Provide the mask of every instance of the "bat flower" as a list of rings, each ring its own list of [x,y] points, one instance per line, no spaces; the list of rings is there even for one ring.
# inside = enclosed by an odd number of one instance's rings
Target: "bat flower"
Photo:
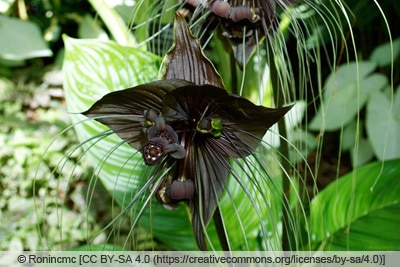
[[[275,7],[277,5],[283,8],[296,3],[301,0],[254,0],[250,1],[236,0],[188,0],[186,4],[189,9],[193,10],[197,8],[204,11],[200,13],[209,13],[208,20],[212,20],[216,19],[218,22],[218,30],[220,30],[222,36],[228,40],[232,48],[236,61],[241,68],[247,62],[259,41],[263,39],[267,34],[269,29],[277,26],[278,22],[276,18]]]
[[[226,185],[231,168],[230,159],[245,158],[254,152],[268,128],[286,113],[291,107],[273,109],[255,105],[242,97],[230,94],[224,88],[220,78],[209,61],[203,55],[198,42],[191,34],[185,20],[177,14],[175,26],[175,45],[165,58],[165,76],[160,80],[107,94],[83,114],[104,124],[134,148],[142,153],[144,164],[157,166],[150,178],[155,176],[153,188],[157,199],[166,209],[176,209],[181,201],[186,202],[190,209],[190,218],[199,249],[206,249],[204,230],[209,223],[218,204],[219,199]]]

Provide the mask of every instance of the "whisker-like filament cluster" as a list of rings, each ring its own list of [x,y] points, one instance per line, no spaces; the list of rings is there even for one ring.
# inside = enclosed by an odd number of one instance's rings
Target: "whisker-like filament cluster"
[[[131,249],[141,247],[133,228],[146,231],[146,241],[160,242],[169,249],[186,250],[258,250],[315,249],[311,244],[314,238],[309,221],[311,198],[318,193],[313,168],[307,162],[310,150],[317,150],[315,157],[317,163],[321,156],[318,151],[323,142],[307,131],[308,112],[313,112],[321,101],[323,76],[334,69],[338,61],[338,41],[345,38],[338,13],[348,17],[342,1],[238,0],[197,0],[167,1],[138,1],[132,14],[131,30],[143,51],[122,47],[117,49],[121,55],[135,53],[132,57],[135,62],[129,65],[123,57],[117,62],[119,67],[128,65],[132,73],[114,79],[120,81],[119,88],[109,88],[89,101],[79,93],[87,84],[65,84],[72,93],[67,101],[84,103],[78,111],[89,119],[76,118],[74,126],[81,142],[77,149],[82,149],[82,158],[87,156],[95,165],[92,186],[88,192],[88,205],[97,205],[91,197],[98,178],[120,208],[111,221],[101,229],[95,229],[99,234],[88,231],[90,245],[109,243],[113,235],[118,237],[122,221],[128,218],[130,226],[127,235],[119,245]],[[150,65],[148,73],[135,70],[145,65]],[[71,66],[65,70],[68,77],[73,70]],[[71,61],[75,60],[72,53],[65,58]],[[321,60],[326,62],[322,70]],[[101,65],[107,64],[102,58]],[[111,86],[105,82],[104,88]]]

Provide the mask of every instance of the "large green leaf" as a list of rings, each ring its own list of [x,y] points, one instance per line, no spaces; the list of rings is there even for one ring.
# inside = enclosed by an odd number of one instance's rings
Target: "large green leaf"
[[[332,183],[313,199],[311,204],[310,227],[310,235],[314,244],[319,244],[324,250],[400,250],[400,236],[398,232],[400,225],[400,159],[388,161],[371,163],[352,172]]]
[[[112,42],[103,42],[96,40],[79,40],[65,37],[65,57],[64,68],[67,105],[70,112],[77,113],[85,111],[96,101],[109,92],[156,80],[160,63],[160,58],[140,50],[128,47],[124,47]],[[260,232],[266,241],[264,247],[275,250],[280,248],[278,228],[280,201],[277,195],[275,181],[270,180],[266,172],[256,167],[250,156],[245,162],[234,163],[233,172],[228,183],[228,189],[223,195],[221,201],[221,211],[232,249],[257,249],[259,242]],[[142,155],[126,144],[122,144],[122,140],[114,134],[103,138],[92,138],[108,129],[102,125],[92,120],[87,120],[82,116],[72,114],[75,130],[91,162],[96,168],[98,176],[108,190],[121,205],[127,206],[138,191],[148,179],[151,170],[143,163]],[[138,223],[144,228],[151,232],[155,237],[174,249],[183,250],[196,250],[197,248],[186,210],[182,205],[177,211],[168,211],[153,200],[150,206],[145,212]],[[210,223],[208,231],[215,249],[220,249],[214,224]],[[140,210],[147,199],[139,198],[134,206],[134,215]],[[260,231],[261,222],[265,227]]]
[[[353,62],[339,67],[337,71],[331,74],[326,81],[324,94],[322,103],[316,115],[312,120],[309,126],[310,129],[315,130],[325,129],[328,130],[336,130],[347,124],[353,120],[358,112],[364,105],[371,94],[378,91],[388,84],[387,78],[381,74],[370,74],[377,65],[372,62],[361,62],[357,63]]]
[[[368,102],[367,107],[366,127],[368,136],[375,154],[377,158],[381,160],[386,159],[400,158],[400,87],[398,87],[394,99],[392,106],[388,97],[383,93],[379,92],[372,95]]]
[[[63,69],[65,78],[64,88],[69,112],[78,113],[85,111],[97,100],[109,92],[133,86],[156,79],[160,62],[160,58],[133,48],[124,47],[112,42],[102,42],[98,40],[80,40],[64,37],[66,53]],[[111,135],[108,139],[97,139],[94,148],[88,149],[88,154],[95,166],[100,166],[99,175],[108,190],[120,191],[124,192],[129,190],[133,191],[138,187],[137,179],[131,179],[132,175],[139,177],[143,171],[141,167],[141,156],[126,144],[118,145],[123,142],[115,135]],[[83,116],[71,114],[72,118],[79,140],[84,142],[105,131],[106,127],[94,121],[87,121],[83,123],[77,123],[83,120]],[[115,153],[109,152],[119,146]],[[86,148],[93,144],[88,142]]]
[[[400,38],[396,38],[398,39],[393,40],[393,42],[388,42],[381,45],[375,48],[372,52],[369,60],[371,61],[375,61],[380,67],[383,67],[388,66],[397,59],[400,54]],[[392,53],[393,50],[393,55]]]

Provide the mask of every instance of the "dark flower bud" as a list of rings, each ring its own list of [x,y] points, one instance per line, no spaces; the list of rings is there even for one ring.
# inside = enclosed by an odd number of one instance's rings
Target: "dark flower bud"
[[[195,195],[195,188],[194,184],[192,180],[172,180],[171,176],[166,176],[158,186],[155,195],[157,199],[165,208],[169,210],[173,210],[178,208],[178,203],[181,201],[192,200]]]
[[[145,120],[143,126],[144,127],[146,128],[151,126],[154,125],[155,120],[157,119],[157,115],[155,111],[151,109],[144,111],[144,116]]]
[[[148,128],[147,133],[148,138],[149,140],[153,138],[158,137],[166,139],[168,143],[177,143],[178,141],[178,137],[176,133],[172,128],[171,126],[165,124],[165,122],[163,118],[162,117],[158,117],[154,125]]]
[[[187,0],[187,4],[193,7],[197,7],[200,3],[202,1],[198,0]]]
[[[228,19],[232,11],[232,7],[231,7],[230,3],[220,0],[214,3],[210,9],[212,13],[213,12],[216,15],[223,18],[224,18]]]
[[[183,180],[185,181],[178,180],[174,180],[168,188],[167,186],[166,192],[169,198],[176,201],[189,200],[193,199],[195,191],[195,189],[194,184],[192,180]]]
[[[253,22],[256,20],[256,16],[251,10],[248,6],[235,6],[237,7],[233,8],[231,15],[231,18],[233,22],[238,22],[244,20],[248,20],[249,22]]]
[[[155,196],[158,201],[162,204],[165,209],[170,210],[174,210],[178,209],[179,205],[178,206],[178,201],[175,201],[169,198],[169,192],[167,195],[167,188],[171,185],[172,179],[169,175],[163,178],[163,179],[156,189]]]
[[[164,118],[160,116],[158,116],[155,120],[155,125],[158,131],[160,131],[164,130],[164,129],[166,125]]]
[[[170,156],[176,159],[183,159],[186,155],[186,151],[184,147],[178,144],[170,144],[165,147],[165,148],[168,153],[170,153]]]

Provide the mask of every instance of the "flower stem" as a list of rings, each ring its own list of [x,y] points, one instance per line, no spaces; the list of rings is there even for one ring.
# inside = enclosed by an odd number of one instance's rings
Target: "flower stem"
[[[217,233],[219,241],[221,246],[224,251],[230,251],[230,248],[228,240],[226,234],[225,229],[221,215],[221,213],[219,208],[218,205],[213,215],[213,218]]]
[[[230,60],[231,82],[231,93],[234,94],[239,94],[238,79],[237,75],[237,71],[236,62],[233,54],[231,52],[230,56]]]
[[[289,225],[290,211],[290,179],[287,175],[290,173],[289,150],[289,146],[287,140],[287,132],[285,120],[285,117],[282,117],[278,122],[278,128],[281,139],[280,145],[279,147],[282,170],[282,237],[282,250],[287,251],[291,250],[290,241],[290,229]],[[279,107],[284,106],[284,101],[283,88],[279,80],[279,76],[277,67],[274,61],[274,55],[272,50],[270,47],[269,51],[270,65],[269,63],[270,71],[270,77],[273,90],[273,95],[275,104]]]
[[[291,250],[289,233],[290,229],[289,224],[290,224],[289,220],[290,216],[290,182],[289,178],[284,174],[289,174],[290,172],[289,152],[289,149],[287,141],[287,134],[285,122],[285,117],[278,121],[278,126],[279,132],[282,138],[280,143],[280,147],[281,159],[281,166],[283,167],[282,184],[282,218],[282,250],[287,251]]]

